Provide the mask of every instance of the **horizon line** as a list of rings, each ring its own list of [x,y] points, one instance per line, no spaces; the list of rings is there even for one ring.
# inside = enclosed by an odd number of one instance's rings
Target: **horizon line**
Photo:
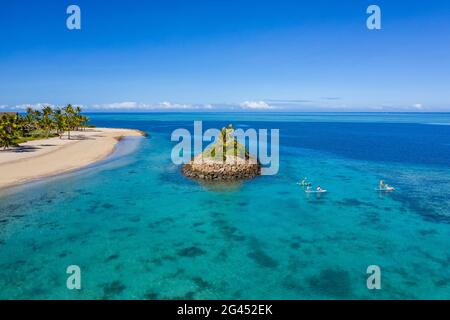
[[[287,111],[273,110],[202,110],[191,110],[187,111],[173,110],[144,110],[140,111],[138,110],[104,110],[106,111],[92,110],[83,110],[82,113],[97,114],[141,114],[164,113],[172,114],[207,113],[211,114],[218,113],[222,114],[231,113],[238,113],[265,114],[263,113],[280,114],[450,114],[450,110],[446,111],[299,111],[295,111],[291,110]],[[26,110],[3,110],[0,113],[14,113],[22,114],[26,113]]]

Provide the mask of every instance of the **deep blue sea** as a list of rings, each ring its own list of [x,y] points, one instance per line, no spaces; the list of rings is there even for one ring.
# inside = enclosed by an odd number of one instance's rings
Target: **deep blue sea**
[[[149,138],[126,138],[119,143],[114,154],[104,161],[73,173],[42,180],[0,193],[0,298],[5,299],[450,299],[450,114],[383,114],[187,113],[150,113],[135,114],[89,114],[92,123],[100,127],[136,128],[148,132]],[[170,140],[171,131],[178,128],[192,129],[194,120],[203,120],[203,128],[220,128],[231,123],[237,128],[280,129],[280,169],[278,175],[261,177],[235,185],[209,186],[185,178],[171,160],[171,150],[176,143]],[[77,264],[81,269],[82,290],[66,289],[66,267]],[[368,290],[366,286],[368,265],[378,265],[381,269],[381,290]],[[295,183],[304,177],[327,189],[329,193],[309,196]],[[381,193],[374,191],[381,179],[396,187],[395,193]]]

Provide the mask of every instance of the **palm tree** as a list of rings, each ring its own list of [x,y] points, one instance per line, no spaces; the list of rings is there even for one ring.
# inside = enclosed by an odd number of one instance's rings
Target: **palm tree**
[[[24,136],[29,136],[29,135],[32,130],[26,117],[22,116],[18,116],[16,122],[18,129],[18,131],[20,131],[21,136],[26,137]]]
[[[70,104],[69,104],[63,109],[64,113],[66,126],[68,133],[68,137],[69,141],[71,138],[70,134],[71,132],[71,130],[73,130],[75,126],[75,111],[72,105]]]
[[[226,146],[227,132],[225,128],[222,128],[221,131],[222,147],[222,154],[223,160],[225,163],[226,159]]]
[[[25,120],[26,120],[25,131],[28,133],[32,131],[34,129],[35,125],[34,110],[30,107],[28,107],[26,111]]]
[[[41,122],[40,120],[41,127],[45,132],[47,139],[49,135],[54,126],[54,123],[52,118],[53,112],[52,108],[49,106],[47,106],[43,108],[42,113]]]
[[[7,114],[0,116],[0,147],[7,148],[15,144],[17,138],[22,137],[29,137],[34,136],[41,139],[43,134],[47,139],[54,129],[61,139],[66,131],[68,131],[68,139],[71,139],[71,131],[84,129],[88,122],[88,117],[81,115],[82,110],[79,106],[75,108],[70,104],[63,108],[57,108],[54,110],[48,105],[41,112],[28,107],[25,115]],[[21,139],[25,141],[29,139]]]
[[[81,124],[82,124],[81,107],[77,106],[74,111],[74,116],[75,126],[77,131],[80,130]]]
[[[81,124],[81,129],[84,130],[85,130],[85,129],[87,125],[89,120],[87,116],[81,115],[80,118],[81,123],[80,126]]]
[[[2,147],[5,149],[9,148],[10,146],[14,145],[14,140],[16,137],[18,133],[18,116],[16,115],[4,115],[0,120],[0,147]]]
[[[61,108],[58,108],[54,111],[55,125],[57,132],[58,136],[59,134],[60,139],[62,138],[65,131],[67,127],[66,122],[65,116]]]
[[[0,129],[0,147],[3,147],[4,150],[8,149],[12,144],[13,146],[13,142],[14,138],[11,135],[7,134],[4,130]]]
[[[38,129],[39,125],[40,113],[38,110],[35,110],[30,107],[28,107],[25,115],[20,117],[21,127],[22,133],[23,131],[23,136],[29,136],[31,132],[32,132]]]

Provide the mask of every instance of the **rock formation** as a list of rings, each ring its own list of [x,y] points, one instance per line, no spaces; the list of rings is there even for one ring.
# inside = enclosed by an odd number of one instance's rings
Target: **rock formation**
[[[257,159],[251,156],[243,145],[239,143],[233,135],[233,129],[230,124],[227,128],[223,128],[217,142],[213,145],[208,147],[201,153],[197,155],[188,163],[181,168],[181,172],[186,176],[190,178],[211,181],[228,181],[250,179],[260,175],[261,171],[261,166]]]

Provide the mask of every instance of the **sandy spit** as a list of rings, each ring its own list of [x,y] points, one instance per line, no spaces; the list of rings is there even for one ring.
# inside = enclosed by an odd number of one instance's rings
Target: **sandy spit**
[[[63,139],[58,138],[60,137],[32,141],[21,144],[20,147],[3,150],[0,149],[0,189],[10,187],[46,177],[75,170],[83,167],[105,158],[113,152],[115,146],[121,138],[128,136],[142,136],[143,132],[137,130],[125,129],[101,128],[91,128],[84,131],[72,132],[70,141],[65,135]]]

